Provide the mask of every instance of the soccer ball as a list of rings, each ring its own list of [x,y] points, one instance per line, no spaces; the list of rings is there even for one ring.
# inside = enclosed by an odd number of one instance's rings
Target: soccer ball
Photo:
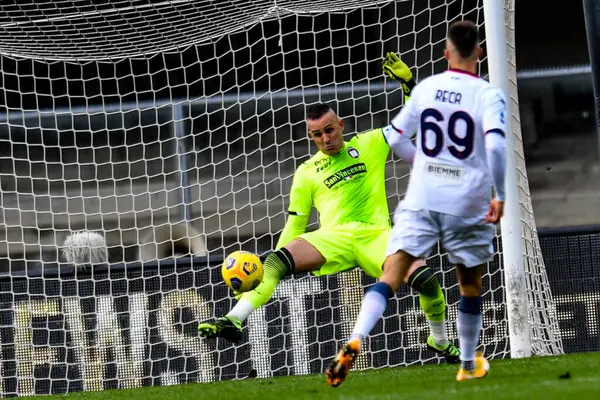
[[[108,261],[108,257],[106,241],[102,234],[95,232],[82,230],[70,234],[63,243],[62,249],[62,253],[67,262],[74,265],[80,269],[85,269],[91,264],[106,264]]]
[[[235,251],[226,258],[222,266],[222,276],[226,284],[235,292],[241,293],[253,290],[261,283],[263,276],[263,266],[258,256],[253,253],[245,251]]]

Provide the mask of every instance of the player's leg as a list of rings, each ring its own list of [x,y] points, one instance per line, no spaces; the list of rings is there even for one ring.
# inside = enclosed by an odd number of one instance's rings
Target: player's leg
[[[367,336],[383,314],[387,306],[388,301],[400,287],[405,280],[411,266],[421,254],[413,255],[403,250],[399,249],[394,253],[387,256],[383,266],[383,272],[377,283],[365,294],[356,324],[351,337],[353,339],[362,339]]]
[[[256,289],[242,294],[233,308],[225,316],[212,321],[199,324],[198,329],[200,336],[207,338],[221,337],[232,342],[239,342],[242,338],[242,325],[252,312],[269,301],[281,279],[296,272],[312,271],[321,267],[325,262],[323,255],[310,243],[302,239],[295,239],[284,247],[269,254],[263,264],[263,279]]]
[[[455,364],[459,362],[460,350],[456,345],[449,340],[446,328],[446,300],[438,279],[430,267],[421,260],[416,260],[411,266],[407,275],[405,282],[419,293],[419,303],[426,317],[430,330],[430,334],[427,339],[427,347],[432,351],[440,356],[445,358],[448,363]]]
[[[457,374],[457,380],[464,380],[476,378],[482,378],[486,376],[489,369],[489,364],[483,356],[476,353],[476,350],[482,326],[481,299],[483,265],[479,265],[471,268],[459,264],[456,266],[458,275],[461,295],[459,306],[457,325],[459,337],[459,343],[462,350],[461,359],[461,366]]]
[[[385,312],[388,300],[392,297],[403,281],[411,265],[417,258],[403,251],[399,250],[398,252],[387,257],[384,266],[383,273],[379,281],[367,291],[364,297],[358,317],[350,339],[338,352],[326,372],[326,382],[333,387],[337,387],[345,380],[359,353],[363,339],[367,336]]]
[[[446,300],[438,279],[431,268],[421,259],[417,259],[411,265],[404,281],[419,294],[419,302],[428,322],[431,333],[427,339],[427,345],[429,349],[453,364],[459,362],[460,349],[449,341],[446,330]],[[354,244],[357,261],[362,270],[368,275],[377,279],[381,277],[387,248],[392,230],[372,230],[364,229],[360,234],[355,236]]]
[[[462,380],[486,377],[489,368],[489,363],[482,354],[477,354],[476,350],[482,327],[482,296],[482,276],[485,264],[493,258],[493,245],[494,229],[493,225],[487,224],[480,219],[467,219],[447,215],[442,217],[444,219],[443,244],[448,254],[449,261],[456,265],[458,276],[461,296],[459,306],[457,324],[459,339],[461,366],[457,375],[457,380]]]
[[[344,381],[358,354],[362,341],[370,332],[384,313],[388,302],[404,281],[411,266],[416,259],[426,257],[439,237],[439,229],[436,222],[431,219],[427,211],[422,211],[403,210],[399,208],[396,214],[396,220],[387,249],[387,257],[384,263],[382,275],[377,283],[365,294],[357,320],[350,339],[347,344],[342,347],[326,372],[328,383],[335,387]]]
[[[267,303],[271,298],[281,279],[288,275],[319,270],[323,265],[328,264],[326,260],[336,259],[344,262],[343,256],[344,252],[351,253],[343,247],[344,242],[342,233],[319,230],[309,233],[305,233],[282,248],[269,254],[263,264],[264,273],[262,282],[254,290],[241,294],[238,301],[231,311],[224,316],[215,320],[199,324],[198,328],[200,336],[207,338],[221,337],[232,342],[237,342],[241,340],[243,323],[252,313],[256,309]]]

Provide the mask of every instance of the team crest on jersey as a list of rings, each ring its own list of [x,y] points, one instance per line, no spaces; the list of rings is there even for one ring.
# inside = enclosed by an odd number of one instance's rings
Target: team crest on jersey
[[[351,157],[355,158],[355,159],[359,157],[359,153],[355,148],[351,147],[348,148],[348,153]]]

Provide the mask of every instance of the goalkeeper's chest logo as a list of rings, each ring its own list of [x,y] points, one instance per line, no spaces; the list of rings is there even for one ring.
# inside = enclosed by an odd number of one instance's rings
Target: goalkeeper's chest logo
[[[355,158],[355,159],[359,157],[359,152],[354,148],[353,147],[349,147],[347,151],[348,151],[348,153],[351,157]]]
[[[363,163],[358,163],[345,168],[326,178],[323,182],[327,188],[331,189],[334,186],[341,182],[348,181],[352,180],[357,175],[366,173],[367,171],[366,165]]]

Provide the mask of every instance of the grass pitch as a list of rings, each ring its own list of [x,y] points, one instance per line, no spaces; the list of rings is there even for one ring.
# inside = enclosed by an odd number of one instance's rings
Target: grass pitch
[[[190,384],[175,386],[74,393],[64,396],[43,397],[70,400],[86,399],[91,400],[145,400],[158,399],[173,400],[228,399],[235,400],[336,399],[410,399],[470,400],[507,399],[547,400],[564,399],[574,400],[600,399],[600,352],[572,354],[555,357],[543,357],[524,359],[491,361],[490,374],[483,380],[460,382],[455,381],[456,366],[440,365],[392,368],[373,371],[352,371],[346,382],[336,389],[331,388],[324,382],[324,375],[315,375],[266,379],[251,379],[203,384]]]

